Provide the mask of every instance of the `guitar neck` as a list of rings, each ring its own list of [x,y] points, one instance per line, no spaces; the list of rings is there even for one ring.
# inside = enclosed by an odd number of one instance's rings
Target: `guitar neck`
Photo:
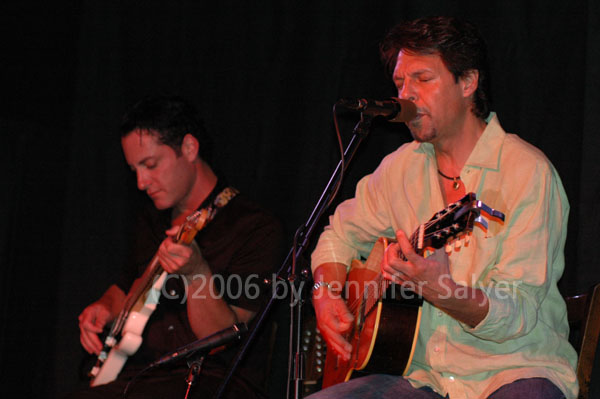
[[[375,292],[370,292],[369,286],[365,288],[366,307],[368,311],[370,311],[393,283],[389,280],[383,278],[383,274],[380,273],[375,280],[377,287],[373,287]],[[423,250],[419,247],[422,246],[423,236],[424,233],[423,224],[410,236],[409,241],[415,252],[422,255]],[[400,250],[399,255],[404,261],[408,260]]]
[[[120,333],[132,309],[143,295],[148,292],[154,282],[156,277],[160,275],[163,271],[159,261],[157,252],[154,256],[141,277],[136,281],[127,296],[123,307],[111,330],[111,335],[115,336]],[[190,226],[184,223],[174,240],[177,244],[190,245],[198,231],[197,226]]]
[[[126,309],[128,312],[133,307],[138,300],[152,285],[156,277],[161,274],[163,270],[158,259],[158,255],[155,255],[147,267],[143,275],[138,280],[133,288],[128,295],[125,303],[124,310]]]
[[[147,267],[144,273],[134,284],[126,297],[125,302],[117,318],[111,328],[109,335],[114,337],[120,333],[131,311],[140,298],[150,289],[155,279],[163,270],[158,259],[158,255],[155,255]]]

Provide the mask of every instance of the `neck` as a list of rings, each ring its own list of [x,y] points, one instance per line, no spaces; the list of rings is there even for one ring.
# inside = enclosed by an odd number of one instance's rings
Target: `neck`
[[[174,221],[186,217],[196,211],[198,208],[210,194],[216,185],[218,180],[217,177],[209,166],[203,160],[199,160],[195,165],[195,177],[188,193],[182,201],[173,208],[172,218]]]
[[[433,143],[435,151],[438,167],[445,175],[452,176],[458,176],[476,144],[479,138],[482,134],[486,126],[485,122],[469,112],[469,116],[467,116],[462,124],[455,130],[455,134],[446,136],[445,140]]]

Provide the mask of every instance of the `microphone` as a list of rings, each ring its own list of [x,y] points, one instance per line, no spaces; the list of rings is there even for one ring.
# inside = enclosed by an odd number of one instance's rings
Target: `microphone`
[[[245,323],[237,323],[232,326],[217,332],[204,338],[183,346],[153,362],[148,368],[152,368],[172,361],[191,354],[199,350],[209,350],[221,346],[237,339],[241,339],[241,337],[248,329]]]
[[[391,98],[386,100],[356,99],[342,99],[337,102],[337,104],[353,111],[359,111],[365,115],[368,115],[374,117],[381,116],[392,122],[407,122],[411,120],[416,116],[417,110],[415,105],[412,101],[395,98]]]

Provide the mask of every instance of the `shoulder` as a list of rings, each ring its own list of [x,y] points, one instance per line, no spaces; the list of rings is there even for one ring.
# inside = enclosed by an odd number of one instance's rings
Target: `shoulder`
[[[283,228],[278,218],[241,192],[225,206],[219,210],[212,221],[201,231],[196,235],[196,241],[206,257],[216,270],[223,270],[243,259],[259,257],[271,258],[279,254],[283,236]]]
[[[384,157],[381,164],[393,164],[399,162],[407,162],[413,159],[422,157],[427,155],[428,149],[426,148],[428,144],[419,143],[415,141],[411,141],[403,144],[394,151]]]
[[[515,134],[506,133],[501,159],[501,163],[510,166],[507,169],[517,176],[522,176],[527,173],[536,172],[536,175],[552,175],[556,172],[551,162],[543,152],[539,148],[524,140]]]
[[[428,150],[427,146],[430,144],[424,144],[414,141],[403,144],[398,148],[384,157],[375,171],[374,174],[384,174],[395,171],[399,169],[406,169],[410,167],[421,167],[421,162],[427,158]]]
[[[541,201],[548,201],[560,207],[565,213],[569,206],[565,191],[559,173],[545,154],[538,148],[514,134],[506,134],[501,156],[499,169],[501,178],[498,185],[504,189],[506,200],[515,202],[524,201],[530,203],[537,203]]]
[[[280,220],[271,212],[243,193],[240,193],[227,204],[219,213],[215,220],[228,226],[228,228],[240,231],[240,230],[248,232],[264,229],[269,229],[278,232],[282,229]]]

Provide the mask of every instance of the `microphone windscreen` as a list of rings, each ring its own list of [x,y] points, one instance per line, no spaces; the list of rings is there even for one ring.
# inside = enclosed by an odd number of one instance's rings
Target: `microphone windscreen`
[[[411,120],[416,117],[417,111],[416,105],[412,101],[396,98],[391,98],[395,101],[400,105],[400,110],[397,115],[393,118],[388,120],[391,122],[407,122]]]

